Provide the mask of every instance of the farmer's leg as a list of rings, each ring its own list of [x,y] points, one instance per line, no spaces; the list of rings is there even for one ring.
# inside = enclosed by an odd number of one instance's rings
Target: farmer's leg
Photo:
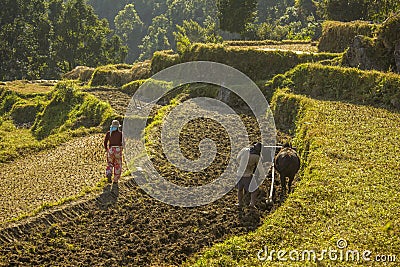
[[[113,170],[113,166],[112,153],[111,148],[107,150],[107,162],[106,173],[106,177],[107,177],[110,182],[111,180]]]
[[[122,149],[120,148],[115,148],[114,159],[114,177],[113,181],[116,182],[120,179],[122,170]]]
[[[255,203],[258,190],[257,188],[255,191],[251,192],[251,200],[249,206],[251,207],[255,207]]]
[[[242,189],[244,188],[238,190],[238,205],[241,206],[242,206],[243,202],[244,190]]]
[[[237,195],[238,197],[238,206],[242,206],[243,202],[244,191],[243,176],[239,181],[237,185],[238,191]]]

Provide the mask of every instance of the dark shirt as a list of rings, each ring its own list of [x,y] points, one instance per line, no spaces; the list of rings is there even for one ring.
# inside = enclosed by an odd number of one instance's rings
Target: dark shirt
[[[114,130],[110,136],[110,131],[107,132],[104,141],[104,148],[107,150],[109,147],[114,146],[122,146],[123,139],[121,131],[116,130],[115,132]]]

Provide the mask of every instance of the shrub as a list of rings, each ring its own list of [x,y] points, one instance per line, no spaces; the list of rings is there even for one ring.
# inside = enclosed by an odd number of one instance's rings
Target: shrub
[[[266,80],[271,79],[274,75],[285,72],[298,64],[306,62],[313,62],[336,58],[340,54],[324,53],[298,53],[290,51],[272,50],[265,50],[248,47],[242,47],[228,46],[220,44],[193,44],[190,50],[186,51],[181,57],[164,52],[156,53],[154,55],[152,66],[152,71],[159,71],[174,64],[192,61],[210,61],[222,63],[238,69],[255,81],[260,80]]]
[[[279,88],[290,87],[294,92],[308,95],[319,98],[334,100],[342,100],[358,104],[381,106],[400,109],[400,75],[375,71],[365,71],[354,68],[348,68],[332,66],[324,66],[320,64],[306,63],[308,64],[302,64],[289,71],[285,74],[274,79],[269,83],[270,89]]]
[[[399,71],[398,59],[396,62],[395,53],[396,45],[400,46],[400,13],[389,18],[383,23],[377,27],[376,34],[375,32],[376,37],[372,39],[365,36],[357,35],[343,58],[343,64],[347,66],[356,67],[363,69],[374,69],[384,71],[391,71],[395,70]]]
[[[42,112],[38,114],[33,125],[31,129],[33,135],[38,139],[43,139],[51,134],[56,133],[57,129],[63,125],[68,118],[68,113],[73,109],[74,105],[82,103],[81,102],[82,93],[78,92],[75,85],[72,82],[69,81],[65,82],[60,82],[50,94],[52,97],[49,103],[45,107]]]
[[[70,82],[60,82],[51,93],[52,98],[42,111],[37,115],[34,123],[31,129],[32,134],[39,140],[46,138],[50,135],[62,132],[68,130],[83,127],[89,128],[98,126],[102,127],[109,122],[114,114],[111,107],[108,103],[103,102],[91,95],[78,90],[75,84],[69,81]]]
[[[0,115],[5,115],[3,114],[10,112],[14,104],[18,102],[20,99],[20,97],[14,92],[10,90],[3,90],[0,95]]]
[[[176,64],[180,63],[180,58],[178,54],[176,54],[171,50],[164,50],[162,51],[158,51],[153,54],[151,66],[151,73],[154,74],[164,69]]]
[[[377,26],[376,24],[372,24],[368,22],[364,21],[345,22],[333,21],[325,21],[322,25],[322,35],[319,41],[318,47],[319,51],[324,52],[342,52],[349,47],[353,40],[355,36],[360,35],[364,35],[369,37],[373,37],[373,34]]]
[[[59,83],[55,86],[55,90],[53,91],[55,100],[59,101],[60,102],[69,102],[73,99],[76,94],[76,84],[72,81],[64,81]]]
[[[84,82],[88,82],[92,76],[93,73],[95,69],[93,68],[82,66],[78,66],[69,72],[64,74],[63,77],[64,79],[68,79],[77,80]]]
[[[19,124],[32,123],[35,121],[36,116],[43,108],[43,104],[38,102],[36,103],[30,101],[22,100],[24,101],[20,101],[13,105],[12,109],[10,113],[11,117],[15,123]]]
[[[280,41],[272,40],[255,40],[251,41],[239,40],[231,40],[229,41],[224,41],[223,44],[230,46],[260,46],[273,45],[277,45],[286,44],[284,45],[291,44],[307,44],[311,42],[307,40],[284,40]]]
[[[390,17],[383,23],[378,27],[377,32],[377,36],[379,40],[381,40],[384,45],[389,51],[389,52],[393,53],[394,47],[396,42],[400,42],[400,13]]]
[[[343,56],[342,60],[341,65],[345,66],[354,67],[365,70],[371,70],[373,69],[382,71],[386,71],[390,69],[391,65],[391,58],[387,52],[381,41],[375,38],[366,37],[366,36],[359,35],[354,38],[352,45],[347,49]]]
[[[222,45],[208,44],[194,44],[191,50],[186,53],[182,56],[182,62],[201,60],[212,61],[226,64],[241,71],[255,81],[258,80],[266,80],[271,79],[274,75],[285,72],[292,68],[298,64],[306,62],[312,62],[329,59],[333,59],[339,55],[337,54],[319,53],[298,53],[290,51],[270,50],[255,49],[250,47],[227,47]]]
[[[147,61],[139,62],[134,64],[131,69],[132,73],[132,78],[133,80],[137,80],[146,79],[150,77],[151,73],[151,60],[145,60]]]
[[[142,98],[149,99],[153,99],[156,95],[161,94],[163,94],[169,90],[173,88],[173,86],[172,82],[160,81],[152,79],[149,79],[145,80],[139,80],[133,81],[125,85],[121,88],[121,91],[129,95],[134,95],[139,88],[141,86],[145,83],[146,83],[146,87],[149,91],[147,92],[143,91],[140,96],[138,94],[138,97],[144,97]]]
[[[137,90],[146,80],[142,80],[144,79],[140,80],[135,80],[126,84],[123,85],[121,89],[122,92],[127,94],[131,96],[134,95]]]
[[[100,126],[102,127],[109,126],[109,124],[114,117],[114,114],[111,107],[108,103],[101,101],[92,95],[90,94],[85,94],[83,98],[83,102],[79,105],[75,105],[74,109],[68,114],[68,119],[60,130],[67,129],[76,129],[82,127],[88,128]]]
[[[132,70],[132,66],[125,64],[120,64],[118,65],[109,65],[103,66],[96,68],[92,75],[91,79],[88,86],[106,86],[119,87],[135,79]]]
[[[303,110],[308,108],[310,104],[311,105],[307,98],[299,96],[290,95],[287,89],[282,89],[273,95],[270,106],[272,111],[274,115],[274,119],[276,127],[282,131],[287,132],[293,133],[295,129],[297,120],[299,122],[299,116],[302,116]]]

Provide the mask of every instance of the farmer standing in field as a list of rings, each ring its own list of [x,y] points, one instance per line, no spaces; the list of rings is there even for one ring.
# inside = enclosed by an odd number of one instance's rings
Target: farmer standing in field
[[[250,147],[246,147],[242,149],[239,153],[237,157],[237,161],[239,165],[237,172],[238,178],[241,177],[237,185],[238,189],[238,205],[240,208],[243,204],[244,190],[250,193],[251,197],[249,206],[253,208],[255,207],[255,200],[258,188],[249,188],[254,175],[257,176],[262,175],[257,167],[261,156],[260,156],[262,149],[262,143],[253,143]]]
[[[122,168],[122,152],[124,144],[124,140],[122,132],[120,129],[121,126],[118,120],[113,120],[109,131],[106,133],[104,141],[104,147],[106,151],[107,155],[107,162],[106,175],[109,183],[112,181],[115,183],[117,183],[121,176]],[[112,176],[114,172],[114,179],[112,180]]]

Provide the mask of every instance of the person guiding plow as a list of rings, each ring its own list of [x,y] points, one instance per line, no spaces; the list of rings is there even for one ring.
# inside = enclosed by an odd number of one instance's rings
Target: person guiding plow
[[[262,143],[253,143],[250,147],[246,147],[242,149],[239,153],[237,157],[237,161],[239,165],[237,172],[238,178],[241,177],[237,184],[238,192],[238,202],[237,204],[240,208],[243,204],[244,190],[250,194],[250,203],[248,207],[255,208],[255,201],[257,193],[257,188],[252,188],[251,183],[252,179],[263,175],[261,170],[257,167],[260,161],[262,147]]]
[[[121,176],[122,168],[122,153],[124,145],[124,140],[122,131],[120,129],[121,126],[118,120],[113,120],[109,130],[106,134],[104,140],[104,147],[106,151],[107,155],[107,161],[106,176],[110,184],[112,182],[117,184]],[[114,173],[114,178],[112,181],[112,176]]]

